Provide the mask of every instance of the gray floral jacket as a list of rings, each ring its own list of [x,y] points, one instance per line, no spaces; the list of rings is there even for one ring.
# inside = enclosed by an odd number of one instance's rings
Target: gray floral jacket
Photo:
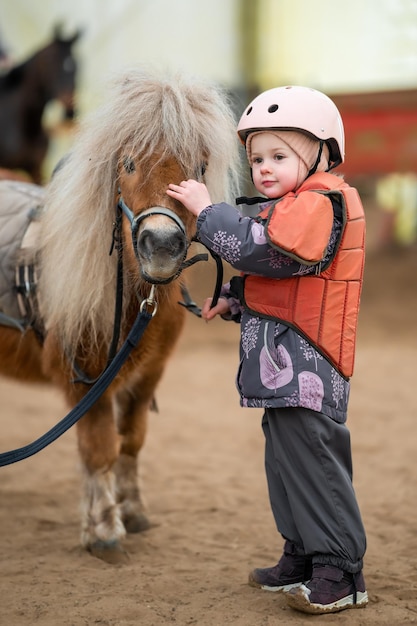
[[[341,424],[346,421],[350,386],[349,381],[342,377],[326,358],[321,355],[315,348],[292,328],[281,322],[273,321],[252,315],[243,308],[228,284],[223,286],[222,295],[229,299],[231,314],[230,318],[241,323],[240,360],[236,381],[242,406],[261,408],[292,407],[305,407],[325,414]],[[279,252],[268,244],[264,230],[264,222],[245,216],[236,208],[225,203],[210,205],[200,213],[197,223],[197,238],[202,243],[243,274],[254,274],[274,278],[287,278],[291,276],[320,273],[322,265],[333,253],[342,231],[342,224],[335,214],[332,231],[325,256],[321,263],[311,266],[305,266]]]

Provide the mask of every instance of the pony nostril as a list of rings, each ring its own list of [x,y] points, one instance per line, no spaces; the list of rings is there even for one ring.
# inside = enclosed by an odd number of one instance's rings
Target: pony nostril
[[[178,257],[184,255],[186,251],[186,239],[183,233],[179,232],[170,240],[171,248],[171,252],[174,256]]]
[[[152,249],[152,245],[151,238],[152,233],[148,231],[143,231],[139,237],[137,241],[137,249],[141,256],[149,259],[151,254]]]

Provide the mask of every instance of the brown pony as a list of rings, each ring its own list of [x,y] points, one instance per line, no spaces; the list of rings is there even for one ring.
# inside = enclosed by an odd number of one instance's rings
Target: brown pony
[[[112,560],[123,554],[122,541],[126,532],[139,532],[149,526],[141,500],[138,483],[138,454],[143,445],[147,427],[147,414],[168,358],[182,330],[186,311],[180,306],[183,262],[195,230],[195,218],[166,194],[167,184],[196,176],[205,181],[215,202],[233,197],[238,183],[238,143],[235,136],[235,121],[225,94],[216,86],[178,75],[162,76],[134,67],[115,78],[103,106],[83,122],[69,154],[48,185],[42,213],[37,251],[40,276],[37,293],[40,319],[45,330],[42,342],[30,326],[23,335],[18,329],[0,325],[0,373],[25,380],[51,381],[61,388],[70,406],[76,405],[90,388],[82,382],[75,382],[74,363],[87,377],[96,378],[105,368],[113,335],[117,265],[117,253],[110,254],[118,206],[124,205],[118,244],[123,250],[123,302],[119,345],[124,341],[143,301],[149,298],[153,282],[156,311],[142,339],[110,386],[77,425],[78,445],[83,471],[81,540],[84,547],[101,558]],[[168,214],[150,211],[142,213],[153,207],[162,207]]]

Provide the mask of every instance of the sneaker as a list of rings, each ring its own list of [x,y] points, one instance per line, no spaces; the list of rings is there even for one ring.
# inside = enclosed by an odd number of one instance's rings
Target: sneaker
[[[254,569],[249,575],[248,583],[251,586],[274,592],[286,592],[299,586],[304,582],[310,579],[312,572],[312,562],[310,557],[302,556],[290,553],[286,550],[291,544],[286,542],[283,554],[277,565],[267,568],[262,568]]]
[[[314,565],[311,580],[290,591],[286,596],[287,602],[290,607],[309,614],[322,614],[336,612],[346,609],[365,607],[369,601],[362,572],[355,574],[349,573],[331,565]]]

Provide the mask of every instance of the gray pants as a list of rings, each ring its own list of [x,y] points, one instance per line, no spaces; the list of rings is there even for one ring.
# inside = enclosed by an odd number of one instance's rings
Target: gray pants
[[[265,466],[271,507],[278,530],[284,538],[295,545],[297,553],[311,555],[314,563],[330,564],[352,573],[360,571],[363,565],[362,559],[366,548],[366,537],[352,482],[352,468],[350,434],[346,426],[338,423],[323,414],[303,408],[265,409],[262,424],[265,436]]]

